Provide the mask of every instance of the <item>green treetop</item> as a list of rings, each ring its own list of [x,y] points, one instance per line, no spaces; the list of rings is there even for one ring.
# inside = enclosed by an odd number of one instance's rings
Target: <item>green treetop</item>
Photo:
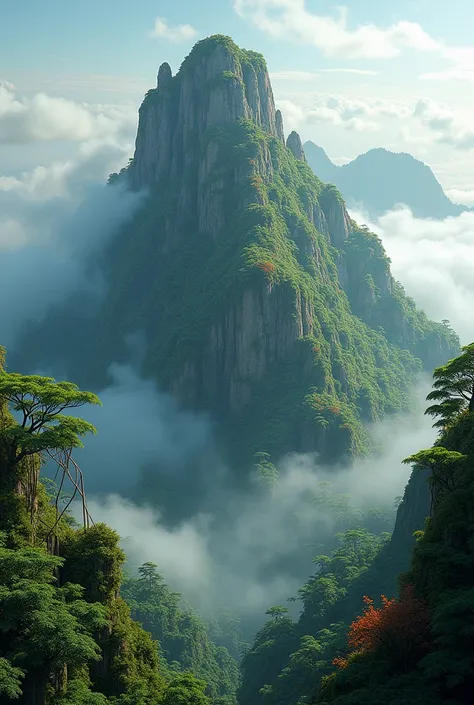
[[[471,344],[463,347],[461,355],[451,360],[443,366],[436,368],[433,375],[434,379],[434,390],[427,396],[428,400],[438,402],[428,408],[425,413],[439,418],[433,426],[443,428],[461,412],[467,409],[470,412],[474,411],[474,343]]]
[[[9,466],[14,468],[24,457],[49,450],[66,450],[83,446],[80,437],[97,431],[94,426],[82,419],[62,414],[65,410],[80,407],[86,404],[100,404],[98,397],[94,393],[80,391],[76,385],[70,382],[57,382],[53,378],[15,373],[8,373],[2,370],[0,374],[0,397],[6,401],[18,422],[6,425],[0,433]]]

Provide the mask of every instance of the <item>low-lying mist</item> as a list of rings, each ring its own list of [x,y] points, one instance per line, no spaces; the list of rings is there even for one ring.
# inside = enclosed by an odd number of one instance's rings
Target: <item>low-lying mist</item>
[[[226,606],[247,619],[259,621],[268,607],[284,602],[295,593],[312,571],[311,558],[334,547],[334,533],[360,525],[362,515],[370,525],[369,510],[377,508],[386,512],[382,517],[373,516],[374,531],[391,530],[395,515],[395,499],[403,494],[410,470],[400,462],[408,455],[433,443],[434,435],[430,420],[423,416],[424,400],[429,387],[429,378],[421,377],[416,391],[417,407],[412,413],[387,419],[370,429],[380,449],[376,455],[355,460],[349,468],[329,468],[319,465],[317,455],[289,455],[278,460],[278,480],[269,486],[255,473],[255,492],[240,494],[228,486],[229,470],[217,452],[214,428],[206,416],[180,411],[170,397],[156,390],[151,382],[139,379],[132,367],[116,366],[112,370],[114,384],[100,393],[103,407],[84,408],[81,415],[96,425],[99,435],[87,438],[86,447],[75,454],[87,478],[88,505],[94,521],[104,521],[119,532],[132,570],[148,560],[155,563],[173,588],[183,592],[192,605],[207,614]],[[169,516],[170,500],[176,511],[174,521]]]

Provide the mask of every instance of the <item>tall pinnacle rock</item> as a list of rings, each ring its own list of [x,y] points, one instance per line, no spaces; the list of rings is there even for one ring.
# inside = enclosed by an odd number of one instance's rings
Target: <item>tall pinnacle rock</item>
[[[297,160],[305,162],[306,160],[301,139],[298,133],[293,130],[288,137],[286,144]]]
[[[276,110],[276,130],[278,138],[280,139],[283,144],[285,144],[283,121],[282,114],[280,110]]]
[[[196,160],[202,161],[205,151],[204,162],[216,159],[215,149],[209,145],[209,135],[213,128],[234,123],[241,119],[250,119],[268,133],[283,140],[283,128],[281,114],[277,115],[270,81],[264,58],[255,52],[242,50],[228,37],[216,35],[197,43],[183,63],[177,75],[173,77],[169,64],[165,63],[159,68],[157,87],[148,92],[139,111],[139,121],[134,160],[133,182],[137,188],[149,187],[157,183],[166,183],[187,171]]]
[[[157,88],[167,88],[171,82],[172,78],[172,73],[170,65],[166,61],[160,67],[157,76]]]

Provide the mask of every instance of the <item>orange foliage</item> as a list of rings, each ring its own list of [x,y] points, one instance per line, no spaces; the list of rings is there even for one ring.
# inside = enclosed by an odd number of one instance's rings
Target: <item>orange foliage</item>
[[[318,353],[320,352],[320,346],[316,344],[314,344],[312,350],[313,348],[313,352]]]
[[[331,406],[330,408],[329,406],[329,411],[334,414],[337,415],[340,413],[340,407],[335,406]]]
[[[272,273],[274,272],[276,268],[274,264],[269,261],[265,261],[267,262],[260,263],[257,265],[263,272],[267,274]]]
[[[332,662],[336,667],[342,669],[346,668],[348,661],[346,658],[340,657],[335,657]]]
[[[391,599],[381,596],[382,606],[378,609],[374,608],[373,601],[369,597],[363,597],[366,605],[363,615],[359,616],[350,626],[348,638],[349,644],[354,650],[365,651],[375,651],[382,647],[394,647],[404,645],[412,647],[423,647],[426,643],[429,626],[429,614],[425,603],[415,596],[414,587],[408,584],[403,591],[400,600]]]

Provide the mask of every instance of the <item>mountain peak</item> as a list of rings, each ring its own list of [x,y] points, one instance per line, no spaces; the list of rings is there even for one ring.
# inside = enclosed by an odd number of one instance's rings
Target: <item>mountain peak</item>
[[[300,161],[306,162],[305,156],[301,139],[299,135],[296,131],[292,131],[288,137],[286,145],[290,150],[296,159]]]
[[[172,71],[170,66],[166,61],[160,67],[157,76],[157,88],[165,88],[171,83],[172,77]]]
[[[131,172],[132,182],[136,188],[150,187],[157,183],[171,183],[182,170],[186,170],[193,161],[200,160],[203,153],[207,153],[207,171],[216,157],[216,150],[212,140],[211,132],[243,120],[250,120],[267,133],[283,141],[283,127],[281,114],[277,117],[272,90],[265,60],[256,52],[240,49],[231,38],[221,35],[214,35],[197,43],[183,62],[177,74],[173,77],[168,63],[162,64],[158,73],[157,87],[148,91],[140,108],[136,147]]]
[[[371,217],[377,217],[401,204],[408,206],[416,217],[444,218],[460,214],[465,209],[452,203],[446,195],[429,166],[406,152],[394,152],[381,147],[373,148],[340,167],[332,163],[322,148],[311,142],[305,142],[304,149],[308,163],[319,178],[337,185],[349,206],[365,209]]]
[[[304,152],[307,161],[315,173],[322,181],[333,182],[336,171],[337,172],[338,168],[330,159],[323,148],[310,141],[304,142]]]
[[[320,146],[316,144],[312,141],[306,141],[304,144],[304,149],[306,154],[317,155],[320,159],[325,161],[333,166],[335,166],[328,156],[324,149]]]
[[[232,57],[238,62],[251,64],[255,70],[261,70],[266,71],[267,67],[265,59],[263,55],[254,51],[242,49],[228,35],[215,34],[201,40],[194,45],[191,51],[181,64],[180,70],[186,70],[194,65],[196,61],[206,60],[212,57],[214,53],[226,54]]]
[[[280,110],[276,110],[275,118],[277,134],[278,138],[282,141],[283,144],[285,144],[284,131],[283,119],[282,114]]]

